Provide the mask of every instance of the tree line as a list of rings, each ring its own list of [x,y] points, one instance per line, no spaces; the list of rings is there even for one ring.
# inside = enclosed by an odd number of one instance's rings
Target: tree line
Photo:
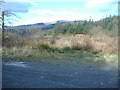
[[[107,31],[111,31],[115,29],[113,27],[116,25],[118,25],[118,16],[113,15],[115,16],[113,16],[109,15],[111,16],[98,20],[100,21],[95,21],[91,20],[91,19],[87,21],[88,20],[79,21],[67,22],[63,24],[62,23],[58,21],[56,24],[55,28],[54,29],[54,33],[57,34],[61,33],[62,34],[87,34],[89,31],[90,30],[94,27],[98,27],[98,26]]]

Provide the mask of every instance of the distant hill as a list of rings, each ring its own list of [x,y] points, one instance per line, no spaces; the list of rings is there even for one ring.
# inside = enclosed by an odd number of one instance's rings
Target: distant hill
[[[40,32],[40,33],[44,31],[47,32],[45,31],[51,32],[49,31],[54,30],[56,34],[57,33],[62,33],[64,34],[69,33],[74,34],[72,33],[77,34],[85,34],[94,27],[96,28],[98,26],[109,31],[113,31],[113,27],[114,28],[116,27],[113,25],[118,25],[118,16],[111,16],[104,18],[98,21],[94,21],[80,20],[72,21],[60,20],[55,23],[38,23],[25,25],[21,25],[13,27],[7,27],[5,31],[14,33],[21,36],[26,36],[36,33]]]
[[[38,32],[51,29],[55,28],[55,25],[57,24],[53,24],[39,23],[36,23],[34,24],[21,25],[12,27],[8,26],[7,26],[5,30],[6,32],[10,32],[21,36],[27,36]]]
[[[35,25],[40,26],[45,26],[47,24],[43,23],[37,23],[35,24],[30,24],[24,25],[14,26],[17,27],[27,27]]]

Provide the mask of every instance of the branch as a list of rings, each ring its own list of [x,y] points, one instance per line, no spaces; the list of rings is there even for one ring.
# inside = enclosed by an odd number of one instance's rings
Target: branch
[[[10,14],[20,19],[20,17],[19,17],[13,13],[10,12]]]
[[[8,22],[12,27],[13,25],[13,23],[9,21]]]
[[[5,11],[5,15],[8,17],[12,15],[20,19],[20,17],[19,17],[13,13],[9,11]]]

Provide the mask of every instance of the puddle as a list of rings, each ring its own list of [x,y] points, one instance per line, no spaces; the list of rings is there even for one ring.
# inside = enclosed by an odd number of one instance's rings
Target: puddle
[[[5,63],[5,65],[9,65],[21,67],[27,67],[26,63],[24,62],[9,62]]]

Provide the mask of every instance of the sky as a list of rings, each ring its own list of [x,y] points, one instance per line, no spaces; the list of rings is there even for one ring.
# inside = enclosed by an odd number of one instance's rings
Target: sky
[[[38,23],[51,23],[55,22],[59,20],[65,20],[69,21],[80,20],[89,20],[90,18],[94,20],[95,21],[110,15],[118,15],[118,1],[120,0],[4,0],[5,3],[2,3],[2,10],[4,11],[8,11],[12,12],[20,18],[16,20],[16,17],[11,16],[10,19],[11,17],[14,21],[14,25],[22,25]]]

